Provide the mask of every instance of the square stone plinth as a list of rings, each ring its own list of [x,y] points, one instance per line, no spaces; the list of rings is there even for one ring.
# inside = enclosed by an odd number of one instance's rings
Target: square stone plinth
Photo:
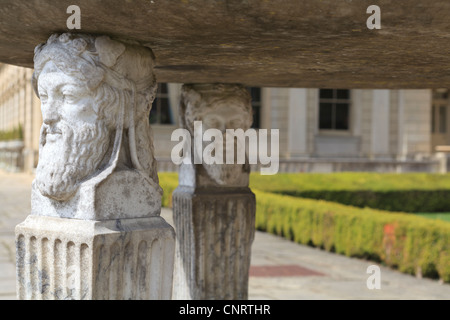
[[[204,189],[179,186],[173,193],[173,209],[174,225],[177,231],[177,239],[175,264],[174,299],[248,299],[248,280],[250,264],[251,248],[255,232],[255,196],[249,188],[210,188]]]
[[[30,215],[27,219],[16,227],[16,250],[17,294],[19,299],[88,299],[171,299],[175,243],[175,234],[173,228],[161,217],[107,220],[103,221],[80,220]]]

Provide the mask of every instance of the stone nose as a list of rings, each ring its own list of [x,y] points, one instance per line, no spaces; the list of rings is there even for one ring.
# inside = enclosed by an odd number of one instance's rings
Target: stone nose
[[[53,100],[49,99],[48,101],[42,102],[41,107],[43,119],[43,122],[48,125],[53,124],[53,123],[58,121],[60,116],[59,113],[56,102]]]

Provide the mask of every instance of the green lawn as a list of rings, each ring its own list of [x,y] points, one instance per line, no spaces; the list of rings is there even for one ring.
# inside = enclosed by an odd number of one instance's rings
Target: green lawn
[[[250,185],[256,196],[257,206],[255,225],[257,229],[283,236],[299,243],[311,245],[348,256],[365,258],[383,262],[405,273],[414,274],[420,269],[422,277],[441,278],[445,283],[450,283],[450,211],[450,175],[416,174],[341,173],[326,174],[281,174],[270,176],[251,175]],[[160,183],[164,191],[162,202],[164,207],[171,207],[171,194],[178,184],[177,173],[159,173]],[[385,211],[372,208],[379,206],[394,207],[399,209]],[[356,203],[360,202],[362,208],[340,204],[343,202]],[[320,200],[303,198],[305,196],[315,196]],[[408,207],[413,213],[404,213]],[[328,196],[333,202],[325,201]]]
[[[350,172],[343,172],[341,173],[281,173],[274,175],[261,175],[257,173],[252,173],[250,177],[250,187],[267,192],[282,191],[317,191],[321,190],[336,191],[353,191],[357,190],[384,191],[417,190],[450,190],[450,174],[409,173],[398,174],[392,173]]]
[[[257,173],[250,173],[250,187],[254,190],[306,198],[330,201],[362,208],[367,207],[389,211],[416,213],[427,218],[450,221],[450,174],[406,173],[402,174],[388,173],[358,172],[344,172],[340,173],[283,173],[275,175],[261,175]],[[166,192],[164,196],[164,203],[169,203],[171,191],[178,185],[178,173],[163,173],[159,175],[171,186],[166,186]]]
[[[363,172],[344,172],[340,173],[285,173],[269,176],[252,173],[250,179],[250,185],[252,189],[304,198],[319,199],[363,208],[368,207],[383,210],[415,213],[416,212],[449,212],[450,206],[450,174],[408,173],[403,174]]]
[[[416,215],[431,219],[436,219],[445,221],[450,222],[450,212],[445,212],[447,213],[416,213]]]
[[[259,190],[268,192],[281,191],[318,191],[322,190],[337,191],[358,191],[362,190],[379,191],[421,190],[427,191],[440,190],[450,190],[450,174],[408,173],[399,174],[391,173],[351,172],[344,172],[340,173],[281,173],[274,175],[261,175],[258,173],[251,173],[250,178],[250,187]],[[161,174],[166,179],[178,181],[178,173],[171,173],[165,172]]]

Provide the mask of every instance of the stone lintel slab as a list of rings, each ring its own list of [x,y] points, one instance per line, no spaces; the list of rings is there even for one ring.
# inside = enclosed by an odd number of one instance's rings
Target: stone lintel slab
[[[120,219],[101,221],[83,220],[29,215],[27,219],[16,227],[17,293],[19,299],[54,299],[58,300],[65,299],[171,299],[173,265],[175,244],[175,236],[173,228],[160,217],[128,219]]]
[[[217,1],[201,0],[179,1],[118,0],[102,1],[80,0],[76,2],[81,11],[81,30],[67,30],[66,22],[70,15],[65,12],[72,2],[44,0],[38,2],[30,1],[3,0],[0,16],[0,62],[29,67],[33,66],[33,51],[36,44],[45,41],[51,33],[71,31],[100,34],[134,40],[151,47],[156,55],[156,75],[159,82],[198,83],[241,83],[254,86],[279,87],[397,88],[412,89],[450,86],[450,75],[446,67],[450,64],[450,43],[448,39],[450,35],[450,3],[446,0],[423,1],[411,0],[406,3],[395,0],[383,0],[374,2],[369,0],[353,1],[341,0]],[[366,13],[368,6],[377,4],[381,10],[381,30],[369,30],[365,24],[370,15]]]

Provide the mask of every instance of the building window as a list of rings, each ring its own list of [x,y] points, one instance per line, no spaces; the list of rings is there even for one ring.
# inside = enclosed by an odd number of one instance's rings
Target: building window
[[[445,106],[440,106],[439,109],[439,133],[445,133],[447,132],[446,123],[446,115],[447,107]]]
[[[261,88],[259,87],[246,87],[249,92],[251,96],[251,100],[253,115],[253,119],[252,128],[256,129],[260,129],[261,115],[261,105],[262,107],[261,98]]]
[[[449,90],[445,89],[438,89],[433,91],[433,99],[431,119],[432,123],[431,124],[431,129],[432,133],[443,134],[447,133],[447,108],[449,104]]]
[[[319,89],[319,130],[350,130],[350,90],[344,89]]]
[[[448,90],[446,89],[437,89],[433,91],[433,99],[438,100],[448,100],[449,96]]]
[[[152,107],[149,118],[150,124],[173,124],[173,118],[170,105],[169,92],[167,83],[159,83],[155,99],[153,102]]]

